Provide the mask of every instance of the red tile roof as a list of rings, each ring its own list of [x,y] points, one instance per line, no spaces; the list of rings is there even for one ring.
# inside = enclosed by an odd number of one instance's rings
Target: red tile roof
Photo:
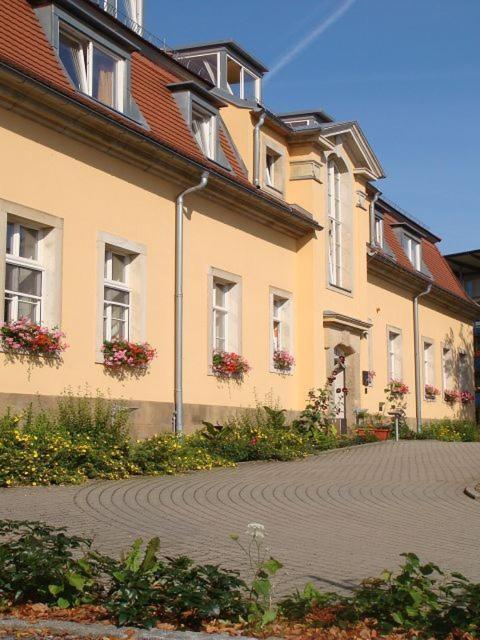
[[[448,263],[434,243],[422,237],[422,254],[423,260],[433,278],[435,284],[463,299],[470,301],[470,299],[456,278]],[[392,215],[384,213],[384,237],[386,242],[392,251],[398,264],[412,272],[416,272],[414,268],[404,251],[392,227],[392,225],[399,221]]]
[[[97,111],[114,119],[131,129],[137,131],[195,161],[237,181],[255,191],[255,187],[250,183],[232,145],[222,132],[220,139],[221,146],[233,170],[232,172],[205,158],[195,141],[167,85],[183,79],[155,64],[140,53],[133,53],[132,58],[132,94],[149,126],[148,130],[75,90],[69,81],[32,8],[26,0],[0,0],[0,60],[67,95]]]

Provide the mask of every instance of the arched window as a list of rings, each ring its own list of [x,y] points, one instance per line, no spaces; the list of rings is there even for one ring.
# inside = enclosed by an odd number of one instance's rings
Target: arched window
[[[329,160],[327,166],[328,209],[329,257],[329,278],[330,284],[342,287],[342,270],[343,236],[342,222],[341,199],[341,174],[337,164],[334,160]]]

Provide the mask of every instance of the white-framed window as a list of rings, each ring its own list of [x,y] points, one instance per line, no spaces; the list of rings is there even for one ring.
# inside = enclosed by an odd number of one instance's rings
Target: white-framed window
[[[453,349],[447,345],[442,346],[442,378],[443,390],[453,390],[455,386],[454,366],[454,362]]]
[[[216,142],[216,116],[195,104],[192,104],[192,110],[191,125],[196,142],[206,157],[215,160]]]
[[[423,374],[424,386],[428,385],[434,387],[435,385],[434,355],[434,346],[432,342],[424,340],[423,345]]]
[[[246,69],[245,67],[229,56],[227,56],[227,90],[233,95],[240,99],[254,101],[258,100],[259,96],[259,89],[260,79],[254,74]]]
[[[292,294],[286,291],[272,287],[270,287],[270,372],[278,372],[274,365],[274,355],[275,351],[286,351],[292,356],[293,344],[292,315]]]
[[[419,240],[412,237],[412,236],[405,234],[404,237],[404,248],[407,256],[414,268],[419,271],[421,270],[421,244]]]
[[[41,247],[42,231],[19,222],[7,221],[6,240],[5,286],[4,311],[4,321],[16,321],[21,318],[27,318],[34,322],[40,323],[42,319],[43,267],[42,262]]]
[[[129,340],[129,332],[130,303],[131,293],[128,280],[128,272],[130,257],[127,255],[119,253],[114,250],[107,249],[105,253],[104,276],[104,297],[103,320],[103,334],[104,340],[110,341],[120,339]]]
[[[383,248],[384,236],[384,232],[383,219],[379,216],[375,216],[374,225],[374,235],[375,233],[374,239],[376,245]]]
[[[212,354],[217,351],[233,352],[241,354],[242,314],[241,308],[242,300],[242,284],[241,277],[219,269],[211,267],[209,270],[208,279],[209,300],[208,305],[208,349],[209,353],[208,360],[210,366]]]
[[[329,232],[329,252],[328,256],[329,264],[329,278],[330,284],[342,287],[342,223],[341,200],[341,178],[339,169],[335,161],[332,160],[327,163],[327,184],[328,206]]]
[[[97,235],[97,287],[95,349],[95,362],[103,363],[102,348],[104,341],[123,339],[133,342],[142,342],[148,339],[154,342],[155,336],[146,336],[148,303],[147,296],[147,249],[145,245],[102,231]]]
[[[101,0],[100,4],[104,10],[121,19],[124,16],[142,26],[143,18],[143,0]]]
[[[393,329],[388,329],[388,375],[390,381],[395,380],[399,381],[402,380],[402,337],[401,332]]]
[[[123,96],[125,77],[125,61],[107,48],[84,35],[71,27],[61,23],[59,29],[59,56],[72,82],[78,90],[117,110],[123,110]]]
[[[202,77],[209,79],[215,86],[219,86],[219,80],[220,80],[218,71],[219,67],[219,52],[208,54],[196,54],[185,56],[179,56],[178,58],[185,67],[191,71]]]
[[[280,155],[267,147],[265,157],[265,182],[267,186],[274,188],[278,188],[278,164],[280,157]]]
[[[471,385],[469,371],[469,362],[468,357],[466,352],[460,351],[458,355],[458,369],[459,387],[460,391],[468,391]]]
[[[229,295],[232,284],[216,278],[214,278],[213,285],[213,295],[212,308],[213,318],[212,322],[213,328],[213,347],[215,351],[228,351]]]

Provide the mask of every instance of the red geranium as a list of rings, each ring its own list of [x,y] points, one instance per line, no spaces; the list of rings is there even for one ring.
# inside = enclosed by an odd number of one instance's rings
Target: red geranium
[[[243,380],[244,375],[250,371],[250,366],[246,360],[239,354],[232,352],[219,351],[214,353],[212,361],[212,368],[214,375],[221,379],[227,380],[231,379],[240,382]]]

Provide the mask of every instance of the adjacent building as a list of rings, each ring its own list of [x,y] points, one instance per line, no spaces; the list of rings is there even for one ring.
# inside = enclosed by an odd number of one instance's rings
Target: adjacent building
[[[472,325],[479,311],[439,251],[439,237],[385,198],[374,184],[385,176],[382,167],[357,121],[337,121],[321,109],[276,114],[262,103],[262,82],[268,68],[234,41],[210,42],[167,51],[143,29],[141,0],[117,2],[85,0],[12,0],[2,3],[0,17],[0,137],[1,144],[0,231],[0,306],[7,323],[25,316],[48,327],[60,326],[70,346],[58,360],[2,355],[0,406],[22,407],[37,397],[47,405],[66,388],[96,391],[129,401],[137,436],[169,429],[180,420],[188,431],[206,420],[216,421],[269,395],[294,412],[303,408],[309,388],[324,386],[333,369],[343,364],[332,390],[338,407],[340,429],[350,429],[359,410],[379,411],[388,381],[397,380],[408,384],[407,415],[412,425],[436,418],[473,415],[473,404],[445,402],[445,390],[473,391]],[[102,343],[118,339],[150,343],[158,352],[145,375],[115,375],[103,364]],[[216,353],[240,354],[252,368],[241,383],[220,381],[211,364]],[[295,359],[288,369],[278,367],[279,351]],[[425,394],[426,385],[438,389],[439,394]]]
[[[452,269],[468,294],[476,303],[480,303],[480,250],[471,250],[471,251],[449,254],[445,256]],[[475,393],[475,402],[477,417],[477,421],[480,408],[480,324],[477,320],[474,325],[474,341],[473,345],[474,363]]]

